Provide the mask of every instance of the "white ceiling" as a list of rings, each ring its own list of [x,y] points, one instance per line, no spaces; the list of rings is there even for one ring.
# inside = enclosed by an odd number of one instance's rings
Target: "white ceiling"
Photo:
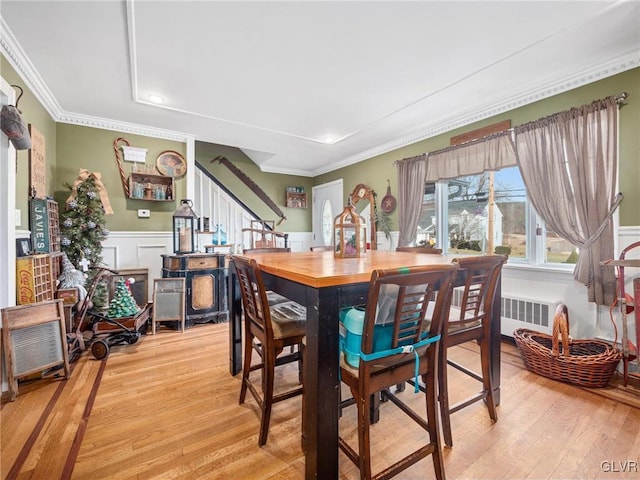
[[[96,118],[187,134],[196,140],[239,147],[265,171],[314,176],[513,108],[640,65],[640,1],[472,1],[353,1],[257,2],[232,1],[1,1],[3,51],[27,73],[57,120],[89,124]],[[147,98],[152,93],[164,97],[163,106],[152,105]]]

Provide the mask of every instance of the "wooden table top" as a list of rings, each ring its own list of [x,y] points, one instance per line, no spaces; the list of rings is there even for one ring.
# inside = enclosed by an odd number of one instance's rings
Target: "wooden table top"
[[[382,269],[397,268],[428,264],[439,265],[451,263],[454,257],[430,254],[407,252],[392,252],[374,250],[359,258],[335,258],[333,252],[329,251],[274,253],[261,253],[246,255],[256,259],[260,269],[264,272],[299,283],[316,288],[368,282],[374,269]]]

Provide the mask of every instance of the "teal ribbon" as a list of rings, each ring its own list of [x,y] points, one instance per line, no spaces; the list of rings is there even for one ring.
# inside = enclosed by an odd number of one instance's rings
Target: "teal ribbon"
[[[414,344],[402,346],[386,350],[366,354],[361,351],[355,352],[349,350],[341,339],[340,346],[343,351],[349,354],[356,355],[365,361],[372,361],[391,356],[401,354],[413,353],[415,358],[414,381],[414,389],[415,393],[419,393],[419,385],[418,381],[419,377],[419,364],[420,360],[417,351],[417,349],[440,340],[441,336],[437,335],[433,337],[427,337]]]

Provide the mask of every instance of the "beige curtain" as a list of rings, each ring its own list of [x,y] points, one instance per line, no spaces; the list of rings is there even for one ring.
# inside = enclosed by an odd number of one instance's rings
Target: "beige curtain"
[[[396,166],[398,174],[398,206],[399,228],[399,239],[398,246],[407,246],[412,245],[416,238],[418,224],[423,200],[425,184],[425,173],[427,169],[426,162],[426,153],[422,155],[397,161]]]
[[[615,97],[610,97],[515,128],[517,149],[517,159],[529,197],[534,207],[549,229],[581,249],[573,277],[588,287],[588,300],[601,305],[608,305],[613,302],[615,295],[614,269],[600,267],[601,261],[613,258],[613,228],[611,217],[622,196],[616,196],[617,164],[617,129],[618,109]]]
[[[505,131],[463,144],[428,154],[427,164],[426,181],[431,182],[463,176],[480,174],[485,171],[490,171],[517,165],[515,150],[510,131]]]

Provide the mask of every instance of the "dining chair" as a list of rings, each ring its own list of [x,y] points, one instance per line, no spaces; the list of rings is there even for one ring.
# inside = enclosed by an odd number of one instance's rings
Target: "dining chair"
[[[442,254],[442,249],[429,246],[415,246],[411,247],[407,246],[405,247],[397,247],[395,251],[400,252],[425,253],[428,254]]]
[[[270,305],[260,270],[255,259],[233,254],[232,259],[236,270],[243,306],[245,338],[242,380],[239,403],[244,404],[247,390],[251,392],[261,410],[261,418],[258,442],[259,446],[265,445],[267,441],[272,405],[276,403],[302,394],[303,386],[296,387],[274,395],[275,367],[292,362],[298,362],[299,375],[301,379],[302,362],[301,345],[305,334],[306,308],[292,301],[287,301]],[[257,387],[250,375],[255,370],[261,370],[261,392]],[[297,350],[284,355],[280,355],[287,346],[298,346]],[[259,363],[252,364],[254,349],[260,358]]]
[[[347,385],[356,401],[358,424],[358,453],[343,438],[339,437],[339,447],[359,467],[361,479],[390,478],[428,455],[432,455],[436,479],[445,479],[439,428],[439,417],[437,413],[437,369],[439,341],[449,310],[452,286],[458,267],[454,263],[442,265],[427,265],[397,269],[376,270],[372,273],[367,300],[364,310],[363,329],[358,351],[352,351],[343,345],[340,362],[341,381]],[[370,435],[370,404],[373,394],[383,391],[383,395],[428,432],[428,442],[386,468],[380,474],[372,475]],[[426,420],[388,390],[390,386],[421,377],[424,387],[426,411]]]
[[[439,398],[442,420],[444,443],[449,447],[453,446],[450,415],[480,400],[485,400],[492,422],[497,422],[497,414],[493,391],[493,385],[490,373],[490,335],[494,301],[503,265],[507,261],[507,257],[502,255],[486,255],[484,256],[454,258],[453,263],[457,264],[459,268],[457,285],[462,279],[463,287],[454,289],[452,304],[447,324],[443,332],[442,347],[440,351]],[[470,398],[450,406],[449,400],[447,364],[482,383],[482,390]],[[448,348],[471,341],[475,341],[479,345],[480,353],[481,375],[472,369],[448,358]]]
[[[286,253],[291,252],[290,247],[261,247],[257,248],[243,249],[243,254],[245,255],[257,253]]]

